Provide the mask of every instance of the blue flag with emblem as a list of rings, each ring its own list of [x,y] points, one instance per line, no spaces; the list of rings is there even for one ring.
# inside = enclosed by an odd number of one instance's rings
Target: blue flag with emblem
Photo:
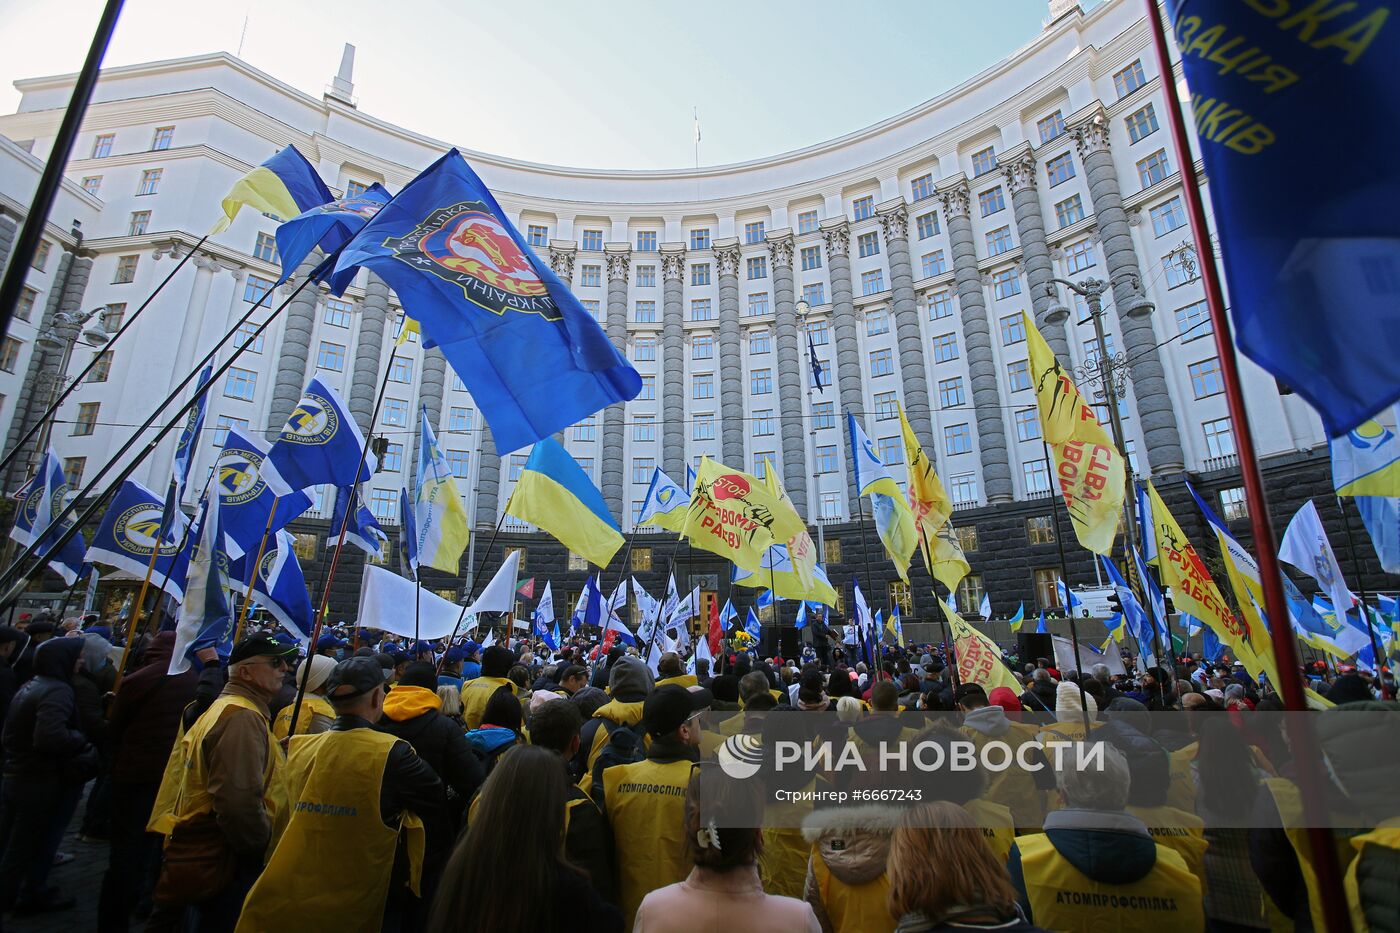
[[[685,528],[686,512],[691,498],[666,474],[658,466],[654,472],[635,525],[656,525],[679,533]]]
[[[1400,57],[1400,30],[1386,22],[1391,10],[1381,3],[1191,3],[1169,0],[1168,6],[1191,99],[1229,286],[1234,335],[1242,352],[1305,398],[1320,414],[1329,437],[1346,432],[1400,396],[1400,357],[1392,337],[1399,332],[1400,213],[1378,207],[1400,202],[1400,178],[1394,170],[1393,153],[1400,138],[1394,64]],[[1339,103],[1362,100],[1375,117],[1354,128],[1346,145],[1317,148],[1318,129],[1334,122]],[[1298,179],[1298,152],[1310,151],[1306,198],[1281,198]],[[1154,184],[1182,167],[1172,164],[1150,179]]]
[[[213,647],[222,661],[226,661],[231,650],[236,624],[230,597],[230,560],[225,547],[225,535],[220,519],[220,496],[212,490],[205,498],[192,535],[195,543],[189,562],[188,581],[176,628],[175,644],[167,673],[178,674],[188,670],[197,651]]]
[[[752,605],[747,611],[744,628],[744,632],[746,636],[756,642],[760,640],[761,636],[761,626],[760,621]]]
[[[292,635],[304,646],[309,643],[314,617],[314,612],[304,574],[294,550],[295,538],[285,530],[280,530],[269,540],[252,587],[251,598],[257,601]],[[229,585],[236,592],[247,595],[249,574],[248,563],[256,554],[245,554],[243,558],[230,562]]]
[[[1139,653],[1149,666],[1157,663],[1155,652],[1155,634],[1148,614],[1113,561],[1104,555],[1099,555],[1100,560],[1119,599],[1125,624],[1129,633],[1133,635],[1138,645]]]
[[[183,599],[192,535],[185,534],[188,519],[179,511],[174,526],[162,537],[163,500],[150,490],[133,480],[126,480],[114,495],[85,555],[86,562],[114,567],[139,579],[144,579],[154,549],[159,548],[152,570],[151,583],[177,600]]]
[[[340,253],[335,275],[363,266],[377,273],[395,290],[407,314],[419,322],[425,343],[439,346],[476,401],[490,427],[497,451],[503,454],[534,444],[614,403],[634,399],[641,391],[641,377],[545,261],[540,261],[487,188],[455,149],[429,166],[382,209]]]
[[[269,459],[267,446],[234,428],[228,431],[225,444],[216,461],[214,484],[219,493],[221,520],[229,542],[228,551],[236,557],[248,550],[255,554],[272,518],[270,536],[312,507],[313,499],[304,491],[289,492],[279,497],[274,489],[286,487]]]
[[[206,414],[208,397],[208,386],[212,376],[213,367],[211,363],[203,368],[197,384],[195,406],[188,414],[185,423],[177,440],[172,467],[172,475],[175,486],[175,503],[179,502],[182,497],[191,467],[194,451],[204,424]]]
[[[53,516],[60,514],[65,505],[70,488],[61,463],[51,447],[41,461],[38,470],[15,496],[18,501],[11,537],[27,548],[36,541],[42,542],[36,552],[41,559],[71,587],[81,575],[84,558],[84,544],[80,535],[75,535],[60,550],[53,549],[58,539],[73,524],[69,519],[54,523]]]
[[[278,256],[282,265],[282,273],[277,284],[285,282],[312,251],[318,246],[329,259],[317,269],[318,276],[331,270],[336,254],[391,200],[391,196],[381,184],[375,183],[365,190],[316,206],[281,224],[275,233]],[[332,283],[332,290],[340,295],[355,276],[351,269],[342,281]]]
[[[364,503],[360,488],[355,488],[353,494],[350,487],[337,487],[329,528],[332,537],[338,535],[341,527],[345,523],[345,542],[356,546],[372,557],[379,558],[387,538],[374,515]],[[347,523],[345,514],[353,496],[354,509]]]
[[[271,484],[278,477],[284,485],[274,489],[279,495],[317,485],[347,486],[368,480],[378,468],[374,453],[365,452],[365,439],[358,426],[335,392],[318,378],[312,378],[267,455],[277,474],[267,478]],[[364,452],[364,468],[355,475]]]

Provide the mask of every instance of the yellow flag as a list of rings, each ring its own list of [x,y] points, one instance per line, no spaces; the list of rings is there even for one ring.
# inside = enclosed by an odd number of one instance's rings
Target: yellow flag
[[[417,321],[405,315],[402,319],[400,325],[399,333],[396,340],[395,346],[400,347],[408,340],[411,334],[421,334],[420,326]]]
[[[1023,312],[1032,380],[1036,390],[1039,415],[1044,437],[1052,452],[1055,473],[1080,545],[1094,552],[1109,556],[1116,536],[1125,490],[1126,469],[1123,457],[1098,421],[1093,409],[1085,400],[1054,356],[1029,315]]]
[[[790,503],[773,494],[762,481],[751,475],[716,462],[706,457],[698,471],[682,534],[695,546],[722,556],[743,569],[757,572],[761,567],[764,554],[771,546],[788,542],[805,530],[804,524]]]
[[[780,553],[771,553],[765,559],[770,565],[767,574],[759,573],[734,582],[744,585],[771,587],[779,597],[787,599],[807,599],[830,606],[835,604],[837,596],[824,572],[818,568],[819,559],[816,546],[804,524],[801,532],[787,542]],[[771,460],[765,460],[764,485],[787,506],[795,510]]]
[[[1193,616],[1210,627],[1254,678],[1263,672],[1276,689],[1280,683],[1269,635],[1256,615],[1253,620],[1241,618],[1232,612],[1195,549],[1161,499],[1150,481],[1146,485],[1151,506],[1151,522],[1157,545],[1159,570],[1163,585],[1171,589],[1174,604],[1179,612]],[[1232,561],[1227,554],[1227,566]]]
[[[924,452],[900,405],[899,409],[908,475],[907,495],[925,557],[930,563],[933,576],[952,592],[970,571],[970,566],[955,536],[949,519],[953,511],[952,503],[934,469],[932,461]]]
[[[958,663],[958,675],[962,683],[975,683],[981,685],[988,694],[997,687],[1008,687],[1019,695],[1023,688],[1003,661],[1001,649],[990,639],[978,632],[945,603],[940,602],[940,606],[947,617]]]

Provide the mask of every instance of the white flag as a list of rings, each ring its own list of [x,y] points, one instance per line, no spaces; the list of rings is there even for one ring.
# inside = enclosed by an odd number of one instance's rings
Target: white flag
[[[1299,510],[1289,524],[1282,541],[1279,558],[1312,577],[1331,600],[1339,626],[1345,625],[1346,613],[1352,608],[1353,598],[1343,579],[1341,571],[1313,502],[1309,500]]]
[[[477,599],[466,611],[470,614],[489,612],[505,613],[513,611],[514,607],[520,554],[518,550],[510,554]]]

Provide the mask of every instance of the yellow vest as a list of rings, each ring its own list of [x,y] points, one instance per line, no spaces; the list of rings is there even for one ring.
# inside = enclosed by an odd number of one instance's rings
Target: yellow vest
[[[1204,821],[1194,814],[1169,806],[1146,807],[1129,805],[1125,808],[1127,812],[1143,821],[1155,842],[1173,849],[1181,856],[1188,869],[1201,882],[1203,894],[1207,886],[1207,879],[1204,870],[1204,856],[1209,845],[1204,834]]]
[[[1157,863],[1146,877],[1132,884],[1105,884],[1089,878],[1058,853],[1045,833],[1017,837],[1025,886],[1034,925],[1066,933],[1100,933],[1106,929],[1122,933],[1198,933],[1205,928],[1200,884],[1177,853],[1161,845],[1156,845]]]
[[[208,790],[208,774],[203,745],[211,729],[231,709],[247,710],[259,716],[266,728],[267,721],[261,709],[252,700],[236,695],[220,695],[189,729],[178,736],[171,752],[147,827],[148,831],[168,836],[177,825],[213,811],[213,800]],[[274,847],[288,817],[285,756],[269,731],[267,735],[268,748],[263,785],[263,803],[272,826],[269,852]]]
[[[1308,903],[1314,930],[1327,930],[1319,884],[1313,865],[1312,849],[1303,817],[1300,793],[1295,784],[1285,778],[1268,778],[1264,783],[1280,814],[1283,829],[1295,853],[1308,895]],[[1348,875],[1358,850],[1348,844],[1348,839],[1334,832],[1334,837],[1339,869]]]
[[[311,927],[348,933],[376,933],[381,927],[400,832],[407,831],[411,888],[417,895],[423,850],[423,825],[417,816],[404,810],[398,830],[384,825],[380,813],[380,789],[389,753],[399,739],[367,728],[292,737],[287,768],[293,802],[291,818],[267,865],[246,899],[235,933],[302,933]]]
[[[685,879],[692,868],[685,849],[684,810],[685,795],[693,763],[685,759],[664,763],[649,760],[610,767],[603,772],[605,810],[613,833],[621,906],[625,919],[624,929],[632,929],[636,912],[643,898],[651,891]]]
[[[889,933],[895,929],[895,920],[890,917],[886,904],[889,887],[888,875],[882,872],[877,878],[860,885],[847,885],[831,873],[820,853],[820,845],[814,845],[810,852],[811,874],[823,909],[834,933]]]
[[[1011,825],[1023,830],[1038,831],[1044,822],[1043,793],[1036,787],[1033,775],[1016,765],[1013,757],[1011,766],[1000,772],[987,771],[987,783],[983,796],[988,801],[997,803],[1009,808],[1014,818]],[[1015,752],[1024,744],[1035,740],[1036,732],[1033,727],[1012,724],[1009,730],[1000,737],[993,738],[965,725],[960,730],[978,746],[979,754],[984,746],[993,741],[1003,742]]]
[[[698,685],[698,677],[694,674],[681,674],[656,680],[654,686],[659,688],[661,686],[674,684],[687,688]]]
[[[641,722],[644,701],[627,702],[612,700],[595,711],[594,718],[609,720],[614,723],[626,726],[633,726]],[[580,786],[586,790],[591,787],[593,767],[600,753],[609,740],[609,733],[605,725],[600,723],[595,732],[587,755],[584,779]],[[649,746],[649,737],[644,737],[644,747]]]
[[[1347,902],[1351,909],[1352,923],[1355,933],[1368,933],[1369,925],[1366,920],[1358,876],[1359,867],[1366,846],[1370,845],[1400,850],[1400,818],[1394,818],[1382,822],[1376,829],[1352,838],[1351,842],[1357,854],[1346,873],[1345,882]]]
[[[336,718],[335,711],[328,701],[322,697],[307,693],[300,711],[295,732],[298,735],[307,735],[313,718],[316,714],[332,720]],[[289,734],[294,703],[281,710],[272,725],[272,732],[277,739],[285,739]]]
[[[973,799],[963,805],[981,829],[985,839],[999,864],[1005,865],[1009,858],[1010,850],[1016,838],[1015,833],[1013,811],[1005,805],[987,799]]]
[[[460,692],[463,708],[462,716],[468,731],[480,728],[483,713],[492,694],[502,686],[510,686],[515,693],[514,683],[505,678],[482,676],[466,682]]]

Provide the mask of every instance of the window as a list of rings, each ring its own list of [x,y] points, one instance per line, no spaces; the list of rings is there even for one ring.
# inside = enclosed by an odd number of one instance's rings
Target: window
[[[571,551],[570,550],[568,560],[568,569],[571,571],[588,571],[591,566],[587,559]],[[579,596],[578,592],[571,592],[568,599],[567,605],[575,605]]]
[[[327,298],[322,320],[325,325],[346,328],[350,326],[352,304],[350,302],[338,299]]]
[[[580,285],[584,287],[597,287],[601,285],[601,266],[596,264],[584,264],[581,268],[581,278]]]
[[[1214,458],[1224,457],[1234,455],[1236,451],[1230,417],[1205,422],[1202,426],[1205,439],[1208,456]]]
[[[103,319],[106,327],[109,333],[114,333],[121,328],[125,313],[126,305],[125,301],[116,303],[110,303],[106,305]]]
[[[130,214],[127,236],[141,236],[146,234],[149,227],[151,216],[151,211],[145,210],[143,211],[135,211]]]
[[[408,402],[401,399],[385,398],[382,403],[382,410],[381,423],[388,426],[407,426],[409,407]]]
[[[898,404],[898,392],[888,391],[874,394],[873,398],[876,420],[888,420],[897,418],[899,413]]]
[[[916,217],[916,228],[918,239],[925,239],[938,234],[940,231],[940,227],[938,215],[936,211],[932,211]]]
[[[1140,60],[1135,60],[1123,69],[1113,75],[1114,84],[1119,100],[1146,84]]]
[[[126,284],[134,281],[139,259],[139,255],[118,256],[113,284]]]
[[[159,168],[145,170],[141,173],[137,196],[153,195],[157,193],[160,181],[163,173],[163,169]]]
[[[715,423],[714,414],[695,414],[692,423],[692,439],[698,441],[715,439]]]
[[[95,365],[88,373],[85,382],[92,383],[104,383],[109,379],[114,351],[104,350],[97,354]]]
[[[1026,519],[1026,527],[1028,542],[1033,545],[1040,544],[1053,544],[1055,541],[1054,516],[1034,516]],[[1037,462],[1044,472],[1045,463],[1043,460]],[[1048,473],[1045,473],[1047,485],[1048,490]]]
[[[154,151],[170,149],[173,139],[175,126],[157,127],[154,132],[151,148]]]
[[[766,234],[766,226],[765,221],[752,221],[744,224],[744,240],[745,244],[753,244],[763,242]]]
[[[944,430],[945,444],[945,450],[948,455],[954,455],[970,453],[972,448],[970,426],[965,423],[945,426]]]
[[[772,392],[772,369],[764,368],[752,370],[750,379],[751,385],[750,391],[752,395],[769,394]]]
[[[520,454],[515,454],[510,457],[508,468],[508,481],[517,482],[521,478],[526,463],[528,459],[528,455]]]
[[[1000,318],[1000,325],[1002,341],[1004,346],[1011,345],[1025,341],[1026,337],[1024,322],[1024,317],[1020,312]]]
[[[648,414],[637,414],[633,420],[633,440],[637,442],[656,441],[656,429],[655,416]]]
[[[640,401],[651,400],[655,400],[656,396],[656,379],[655,375],[643,375],[641,390],[636,398]]]
[[[581,235],[580,248],[584,250],[599,251],[603,250],[603,231],[595,229],[584,229]]]
[[[241,323],[236,330],[236,339],[240,347],[247,343],[246,351],[256,354],[260,354],[264,351],[265,332],[259,332],[260,325],[250,321]]]
[[[993,273],[992,277],[993,291],[995,299],[1005,299],[1020,294],[1021,290],[1019,279],[1014,268],[1009,268]]]
[[[1065,246],[1065,260],[1067,272],[1071,274],[1079,272],[1091,267],[1096,263],[1094,256],[1092,240],[1085,239]]]
[[[976,474],[972,473],[954,474],[950,480],[950,497],[955,505],[976,503],[978,497],[978,487]]]
[[[601,311],[600,302],[595,299],[582,299],[581,302],[586,312],[595,320],[600,320]]]
[[[636,282],[637,287],[655,287],[657,278],[656,273],[656,266],[651,264],[644,264],[635,267]]]
[[[815,470],[819,473],[835,473],[837,469],[837,449],[835,445],[818,445],[815,449]]]
[[[447,429],[448,433],[465,433],[472,431],[472,412],[464,407],[450,407]]]
[[[748,300],[746,316],[758,316],[767,314],[769,311],[769,296],[767,292],[749,295]]]
[[[884,290],[882,270],[877,269],[864,272],[861,275],[862,296],[866,296],[876,294]]]
[[[917,201],[926,199],[934,195],[934,185],[931,172],[912,179],[911,186],[911,192],[913,200]]]
[[[800,262],[800,267],[802,271],[807,271],[822,268],[822,257],[820,247],[816,246],[802,247],[799,254]]]
[[[815,402],[812,406],[812,427],[816,429],[831,428],[835,427],[834,402]]]
[[[692,360],[705,360],[714,358],[715,339],[713,335],[703,334],[692,337],[691,354]]]
[[[879,234],[875,231],[859,235],[857,239],[858,251],[858,257],[863,258],[880,254]]]
[[[634,338],[634,348],[633,357],[634,361],[645,361],[652,362],[656,361],[658,342],[656,336],[646,335],[639,335]]]
[[[227,371],[224,387],[224,396],[229,398],[253,402],[255,394],[257,381],[257,372],[234,367]]]
[[[1168,201],[1150,208],[1149,212],[1155,235],[1160,237],[1187,224],[1187,220],[1180,197],[1174,197]]]
[[[596,440],[596,415],[591,415],[586,418],[579,421],[573,427],[573,432],[572,436],[574,441],[586,441],[590,442]]]
[[[1179,331],[1184,342],[1211,335],[1213,330],[1206,301],[1199,301],[1176,310],[1175,315]]]
[[[864,196],[852,200],[851,207],[853,220],[858,221],[864,220],[870,218],[874,213],[874,203],[873,196]]]
[[[91,158],[95,159],[109,157],[111,154],[115,138],[115,134],[100,134],[95,138]]]
[[[749,257],[746,261],[746,272],[748,280],[755,280],[764,279],[768,277],[767,258],[763,256],[757,256],[755,257]]]
[[[1135,475],[1141,473],[1138,463],[1135,446],[1135,441],[1129,439],[1124,441],[1124,453],[1127,459],[1128,467]]]
[[[1037,603],[1039,607],[1045,610],[1053,610],[1061,608],[1057,585],[1061,579],[1060,571],[1055,568],[1042,568],[1033,570],[1033,580]]]
[[[648,571],[652,570],[652,548],[648,547],[634,547],[630,556],[630,568],[633,572]],[[634,519],[639,516],[639,511]]]
[[[824,283],[811,283],[803,286],[802,291],[802,300],[806,302],[810,306],[814,307],[820,305],[825,304],[824,289]]]
[[[880,349],[869,352],[870,377],[893,375],[893,366],[892,349]]]
[[[265,232],[258,232],[256,236],[253,251],[254,258],[275,264],[278,260],[275,236]]]
[[[1001,186],[996,186],[979,194],[978,199],[981,216],[985,217],[1001,211],[1005,208],[1004,192]]]
[[[47,241],[41,240],[32,260],[31,267],[39,271],[44,271],[47,264],[48,258],[51,252],[52,244]]]
[[[465,392],[466,388],[460,377],[457,373],[453,372],[451,380],[451,390],[455,392]]]
[[[391,471],[398,471],[402,469],[404,447],[403,443],[386,443],[380,466],[382,470]]]
[[[1134,144],[1154,132],[1159,128],[1153,105],[1149,102],[1146,106],[1125,118],[1125,123],[1131,140]]]
[[[638,231],[636,234],[636,249],[640,252],[656,252],[658,247],[658,235],[656,231]]]
[[[1076,194],[1055,204],[1055,210],[1058,226],[1062,229],[1079,221],[1085,217],[1080,194]]]
[[[776,456],[775,452],[769,451],[761,451],[755,453],[753,459],[753,473],[757,478],[762,479],[766,478],[768,465],[773,462]]]
[[[1041,438],[1041,427],[1037,409],[1024,409],[1014,412],[1013,419],[1018,440],[1023,441],[1030,441]]]
[[[823,320],[816,321],[807,321],[807,329],[811,343],[815,346],[823,346],[828,344],[830,337],[830,329],[827,321]]]
[[[364,193],[370,187],[369,183],[359,181],[352,179],[347,179],[346,186],[346,197],[356,197]]]
[[[866,316],[867,336],[876,336],[888,333],[890,328],[889,316],[887,312],[883,310],[870,311]]]
[[[1066,125],[1061,111],[1057,110],[1048,116],[1036,122],[1040,141],[1042,144],[1053,140],[1066,132]]]
[[[714,374],[695,374],[692,378],[692,398],[696,400],[712,399],[715,397],[714,380]]]
[[[809,210],[811,211],[800,212],[797,216],[797,232],[800,234],[816,232],[819,226],[818,210]]]
[[[940,406],[945,409],[959,407],[965,405],[965,391],[963,378],[959,376],[939,381],[938,386]]]
[[[411,358],[396,356],[390,369],[388,377],[391,382],[406,384],[412,383],[414,366]]]
[[[1195,281],[1195,250],[1188,247],[1176,250],[1163,257],[1163,263],[1166,285],[1170,289]]]
[[[691,265],[691,286],[703,286],[711,284],[711,267],[710,263],[696,263]]]
[[[936,320],[949,317],[953,314],[953,304],[951,294],[947,289],[932,293],[929,299],[929,320]]]
[[[653,299],[645,301],[637,301],[634,306],[634,323],[656,323],[656,303]]]
[[[841,518],[840,505],[840,494],[832,492],[824,492],[820,494],[819,511],[819,519],[834,520]],[[839,545],[839,541],[830,540],[826,542],[829,552],[830,547],[833,543]]]
[[[709,249],[711,244],[710,231],[708,228],[698,228],[690,231],[689,240],[690,249],[695,250],[700,250]]]
[[[995,170],[996,165],[996,155],[994,145],[973,153],[972,160],[975,178]]]
[[[979,611],[984,592],[981,574],[969,574],[960,582],[957,592],[957,602],[962,613],[971,616]]]
[[[932,343],[935,362],[948,362],[958,358],[959,353],[956,334],[951,333],[934,337]]]
[[[102,180],[102,176],[89,176],[83,178],[81,184],[84,191],[91,196],[96,197],[100,190]]]
[[[65,480],[70,489],[77,489],[81,487],[82,479],[85,469],[86,457],[70,457],[63,460],[63,469]]]
[[[1008,381],[1011,391],[1018,391],[1029,390],[1031,386],[1030,374],[1028,361],[1015,361],[1007,364]]]
[[[1071,152],[1066,152],[1047,161],[1046,166],[1049,185],[1053,187],[1070,179],[1076,175]]]
[[[465,480],[469,478],[470,468],[470,452],[463,450],[447,449],[445,453],[449,467],[454,478]]]
[[[1243,486],[1220,490],[1220,501],[1222,516],[1227,522],[1247,519],[1249,515],[1248,506]]]
[[[654,457],[633,457],[631,478],[633,483],[642,484],[649,484],[656,469],[656,462]]]
[[[1188,370],[1195,399],[1202,399],[1223,393],[1223,381],[1218,358],[1213,357],[1189,365]]]
[[[89,402],[79,404],[72,432],[72,436],[92,436],[97,421],[100,402]]]
[[[1048,463],[1044,458],[1023,464],[1023,474],[1027,495],[1034,496],[1049,494],[1051,490],[1051,476]],[[1054,542],[1052,529],[1047,542],[1039,542],[1034,540],[1030,543],[1043,543]]]
[[[751,355],[761,355],[771,353],[771,336],[769,330],[756,330],[749,333],[749,347]]]
[[[39,295],[35,289],[26,286],[21,289],[20,296],[14,312],[16,318],[22,321],[29,322],[32,317],[33,311]]]
[[[1002,226],[986,233],[986,241],[989,256],[996,256],[1009,250],[1014,246],[1009,226]]]
[[[243,297],[246,302],[256,304],[261,302],[271,293],[274,282],[265,278],[250,274],[247,279]]]
[[[236,428],[242,432],[246,432],[249,425],[248,419],[234,417],[226,415],[220,415],[216,420],[213,442],[215,446],[221,448],[226,444],[229,431]]]
[[[1141,184],[1144,189],[1163,181],[1171,174],[1170,164],[1164,150],[1159,150],[1137,163],[1137,167]]]
[[[527,226],[527,242],[532,247],[547,247],[549,242],[549,234],[547,226],[541,225],[531,224]]]

